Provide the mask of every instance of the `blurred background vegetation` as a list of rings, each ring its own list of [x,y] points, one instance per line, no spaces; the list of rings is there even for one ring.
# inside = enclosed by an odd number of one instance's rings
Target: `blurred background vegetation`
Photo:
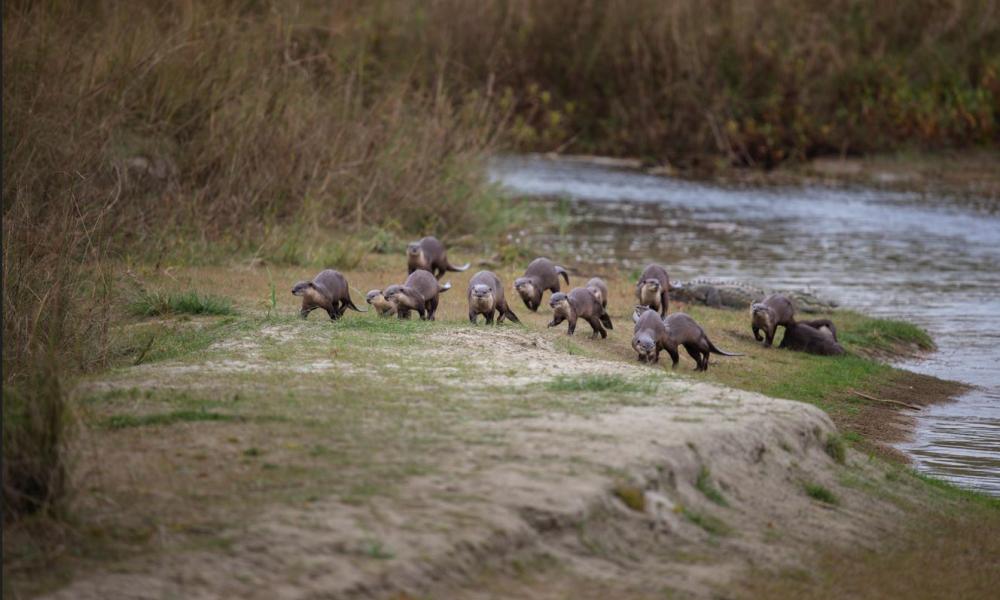
[[[120,301],[111,263],[214,262],[235,252],[290,264],[352,265],[371,250],[391,250],[399,237],[417,233],[497,235],[518,218],[483,177],[483,159],[496,151],[555,151],[637,156],[650,163],[690,167],[718,163],[759,168],[816,157],[913,149],[997,147],[1000,132],[1000,8],[992,1],[935,1],[675,0],[482,0],[230,1],[12,0],[3,5],[3,329],[5,486],[8,509],[31,511],[59,493],[63,478],[58,449],[66,410],[60,379],[107,364],[107,328]],[[41,431],[53,434],[8,436],[8,425]]]

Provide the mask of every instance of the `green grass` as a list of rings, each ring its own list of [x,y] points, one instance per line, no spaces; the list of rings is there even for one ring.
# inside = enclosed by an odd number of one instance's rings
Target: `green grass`
[[[836,434],[832,434],[827,437],[824,447],[825,452],[836,462],[839,464],[844,464],[846,459],[846,446],[843,437]]]
[[[840,504],[838,498],[827,488],[819,484],[809,483],[805,483],[803,487],[807,495],[814,499],[827,504],[834,505]]]
[[[867,349],[889,351],[901,344],[912,344],[923,350],[931,350],[935,348],[932,338],[925,330],[914,324],[898,320],[877,318],[861,317],[852,327],[839,333],[839,338],[842,343]]]
[[[725,507],[728,503],[719,489],[712,483],[710,471],[707,467],[702,466],[698,475],[695,486],[700,491],[711,501],[718,505]]]
[[[144,292],[128,304],[128,309],[131,314],[145,317],[169,315],[213,315],[224,316],[237,314],[232,302],[228,298],[212,295],[203,295],[193,291],[175,293]]]
[[[621,484],[614,487],[612,491],[614,495],[618,498],[629,508],[638,512],[644,512],[646,504],[644,492],[642,488],[632,485]]]
[[[657,384],[654,380],[638,381],[615,375],[584,375],[582,376],[559,376],[546,384],[546,388],[551,391],[574,392],[618,392],[623,393],[640,392],[651,393],[656,392]]]
[[[167,413],[161,413],[145,415],[114,415],[104,420],[104,426],[109,429],[116,430],[138,427],[170,425],[185,422],[197,422],[212,421],[216,422],[229,421],[239,421],[244,419],[240,416],[199,410],[178,410]]]
[[[728,535],[732,530],[730,526],[720,519],[709,514],[685,508],[682,511],[683,516],[689,521],[711,534],[722,536]]]

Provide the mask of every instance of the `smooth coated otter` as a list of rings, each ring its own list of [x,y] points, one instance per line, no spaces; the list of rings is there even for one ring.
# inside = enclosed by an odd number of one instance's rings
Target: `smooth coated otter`
[[[821,333],[831,338],[836,342],[838,342],[836,328],[832,321],[825,319],[816,319],[814,320],[797,322],[797,324],[802,324],[807,325],[816,329]]]
[[[386,299],[381,290],[377,289],[369,291],[366,295],[366,302],[375,308],[380,317],[387,317],[396,313],[396,305],[392,302]]]
[[[451,288],[451,283],[440,284],[434,276],[428,271],[421,269],[410,274],[403,285],[391,285],[382,292],[385,298],[396,305],[398,318],[403,319],[409,318],[409,310],[415,310],[422,320],[434,320],[439,301],[439,294]]]
[[[547,326],[552,327],[559,325],[564,320],[568,321],[568,335],[574,335],[577,319],[584,319],[591,325],[593,332],[591,337],[596,338],[598,334],[603,338],[607,337],[607,329],[614,329],[609,316],[588,288],[575,288],[567,294],[559,292],[553,294],[550,300],[550,305],[554,310],[553,320]]]
[[[658,264],[649,264],[642,273],[636,285],[636,296],[640,305],[647,306],[659,312],[660,316],[666,316],[668,307],[668,292],[670,285],[667,270]]]
[[[338,271],[327,269],[316,275],[313,280],[298,282],[292,289],[293,295],[302,297],[302,306],[299,314],[304,320],[314,310],[318,308],[324,309],[333,321],[339,319],[348,307],[359,312],[364,312],[354,305],[350,298],[348,282],[344,276]]]
[[[591,291],[595,298],[602,306],[606,311],[608,300],[608,289],[605,281],[597,276],[588,281],[585,287]]]
[[[523,276],[518,278],[514,282],[514,287],[528,308],[534,313],[540,306],[544,291],[548,290],[554,293],[560,292],[559,275],[562,275],[568,286],[569,282],[568,272],[562,267],[557,265],[547,258],[542,257],[534,260],[529,264]]]
[[[812,354],[832,356],[845,354],[845,349],[830,335],[823,333],[818,329],[803,322],[786,326],[784,336],[779,347]]]
[[[501,324],[506,317],[516,323],[520,322],[516,315],[511,310],[505,299],[502,283],[495,273],[488,271],[480,271],[471,278],[468,286],[467,295],[469,310],[469,320],[475,325],[479,314],[484,315],[487,324],[493,324],[495,311],[497,314],[497,324]]]
[[[459,272],[467,270],[470,266],[469,262],[459,268],[449,264],[444,246],[436,237],[428,236],[417,242],[410,243],[407,248],[408,274],[420,269],[433,273],[436,278],[440,278],[447,271]]]
[[[687,352],[696,362],[696,371],[707,371],[710,353],[726,356],[742,356],[742,354],[726,352],[717,348],[709,339],[700,325],[685,313],[675,313],[662,319],[652,308],[641,305],[637,306],[633,317],[635,328],[632,345],[639,355],[639,360],[648,363],[658,363],[660,351],[666,350],[672,359],[672,367],[676,367],[679,361],[678,347],[683,346]]]
[[[794,306],[788,298],[779,294],[774,294],[769,296],[761,302],[752,304],[750,308],[753,334],[756,341],[762,341],[765,347],[771,347],[778,326],[783,326],[787,328],[794,323]],[[764,337],[761,336],[760,330],[764,331]]]

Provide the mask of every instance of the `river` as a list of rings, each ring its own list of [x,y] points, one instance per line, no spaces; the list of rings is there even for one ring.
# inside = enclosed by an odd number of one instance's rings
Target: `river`
[[[531,246],[580,261],[634,269],[650,261],[663,262],[676,280],[704,277],[747,281],[778,289],[808,289],[865,313],[908,320],[929,330],[939,349],[926,358],[898,365],[919,372],[970,384],[975,387],[954,402],[936,405],[921,412],[911,441],[899,447],[912,457],[918,470],[995,495],[1000,495],[1000,216],[978,204],[928,193],[885,191],[862,187],[797,186],[793,187],[728,186],[648,175],[639,171],[529,156],[496,158],[490,165],[490,177],[518,196],[548,201],[561,198],[562,226],[529,232]]]

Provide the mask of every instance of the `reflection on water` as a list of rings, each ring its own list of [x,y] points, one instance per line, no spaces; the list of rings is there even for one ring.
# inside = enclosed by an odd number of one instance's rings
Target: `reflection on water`
[[[568,199],[570,226],[565,236],[542,231],[531,235],[534,246],[577,256],[584,261],[636,268],[653,259],[670,266],[671,276],[680,279],[702,276],[747,281],[775,288],[807,288],[869,313],[908,319],[930,330],[940,350],[927,359],[902,366],[916,371],[973,384],[978,387],[955,402],[921,412],[913,442],[902,447],[914,457],[917,468],[1000,496],[1000,220],[1000,216],[974,210],[927,195],[865,189],[725,187],[645,175],[636,172],[530,157],[506,157],[493,161],[490,175],[518,195]]]

